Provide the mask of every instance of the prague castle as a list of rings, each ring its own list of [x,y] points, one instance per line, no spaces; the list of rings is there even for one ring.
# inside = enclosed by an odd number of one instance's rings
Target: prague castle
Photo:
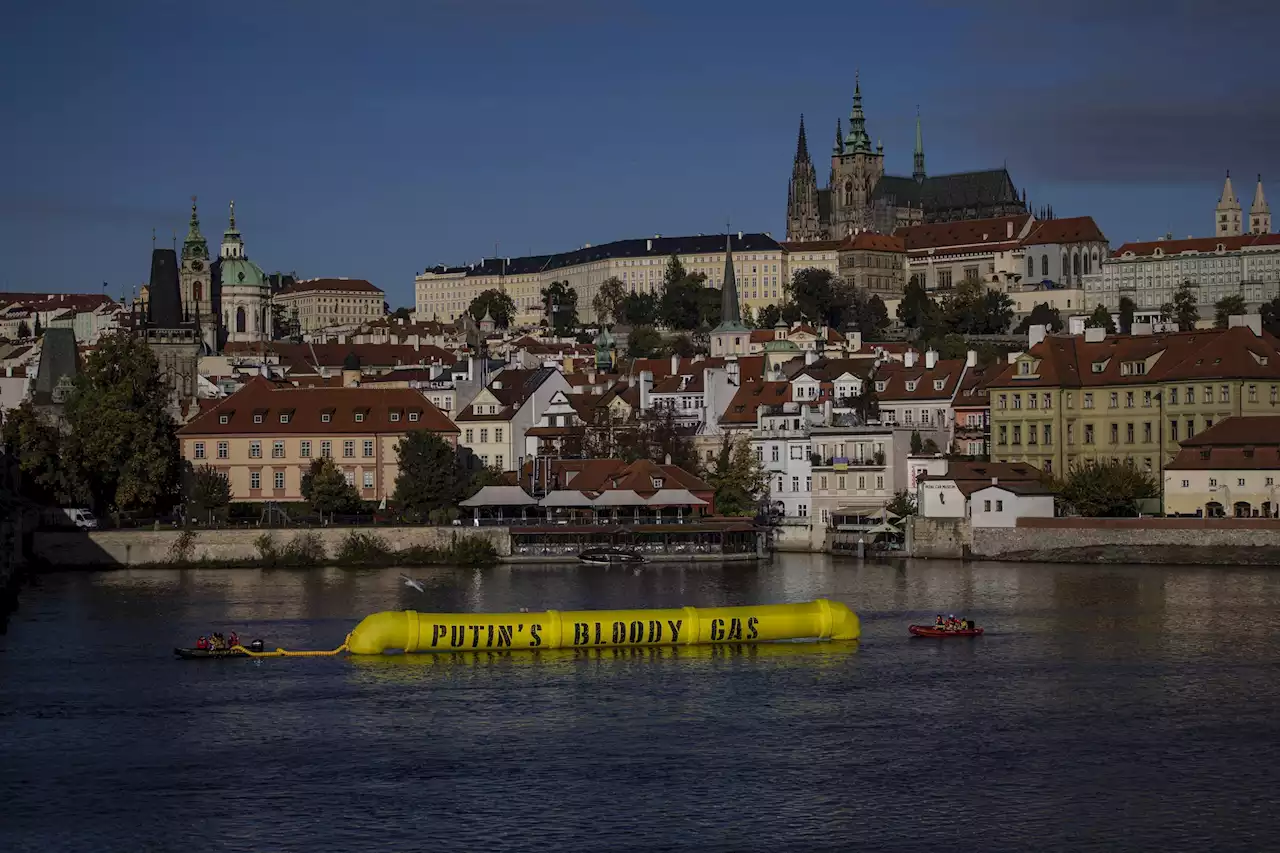
[[[1006,168],[932,176],[927,174],[920,119],[917,114],[913,173],[910,177],[885,175],[883,144],[873,146],[867,129],[859,82],[855,81],[855,90],[847,135],[838,119],[827,188],[819,190],[815,168],[810,157],[802,116],[787,203],[787,241],[794,242],[838,240],[862,231],[891,233],[898,227],[939,222],[1008,216],[1027,212],[1025,189],[1020,197]]]

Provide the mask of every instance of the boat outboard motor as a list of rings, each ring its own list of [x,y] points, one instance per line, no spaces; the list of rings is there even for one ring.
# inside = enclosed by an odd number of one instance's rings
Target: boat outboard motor
[[[263,651],[264,647],[263,641],[259,639],[254,639],[250,645],[250,650],[257,652]]]

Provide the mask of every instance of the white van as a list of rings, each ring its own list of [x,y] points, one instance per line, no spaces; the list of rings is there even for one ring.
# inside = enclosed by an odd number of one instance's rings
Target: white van
[[[85,530],[95,529],[99,526],[96,518],[90,510],[86,508],[64,508],[63,511],[68,519],[75,527]]]

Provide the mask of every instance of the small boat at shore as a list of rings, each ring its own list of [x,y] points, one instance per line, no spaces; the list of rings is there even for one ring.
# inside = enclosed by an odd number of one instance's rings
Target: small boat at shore
[[[175,656],[180,659],[209,659],[243,657],[249,656],[238,648],[220,649],[180,648],[175,646],[174,651]]]
[[[578,555],[578,559],[585,564],[601,565],[624,564],[642,564],[647,562],[646,558],[637,551],[630,549],[611,547],[585,549]]]
[[[967,622],[965,629],[951,630],[928,625],[909,625],[909,632],[914,636],[920,637],[941,638],[964,637],[974,637],[983,635],[984,629],[980,627],[975,627],[972,622]]]

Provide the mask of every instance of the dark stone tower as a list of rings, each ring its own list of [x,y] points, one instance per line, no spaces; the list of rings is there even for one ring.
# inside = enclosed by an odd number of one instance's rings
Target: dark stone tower
[[[803,116],[801,117],[796,151],[788,194],[788,207],[786,236],[787,241],[811,241],[821,239],[821,233],[816,173],[809,154]]]
[[[197,396],[198,364],[201,347],[196,317],[189,317],[182,300],[177,253],[172,249],[153,249],[146,310],[142,325],[142,333],[157,359],[160,372],[171,390],[171,410],[180,424]]]

